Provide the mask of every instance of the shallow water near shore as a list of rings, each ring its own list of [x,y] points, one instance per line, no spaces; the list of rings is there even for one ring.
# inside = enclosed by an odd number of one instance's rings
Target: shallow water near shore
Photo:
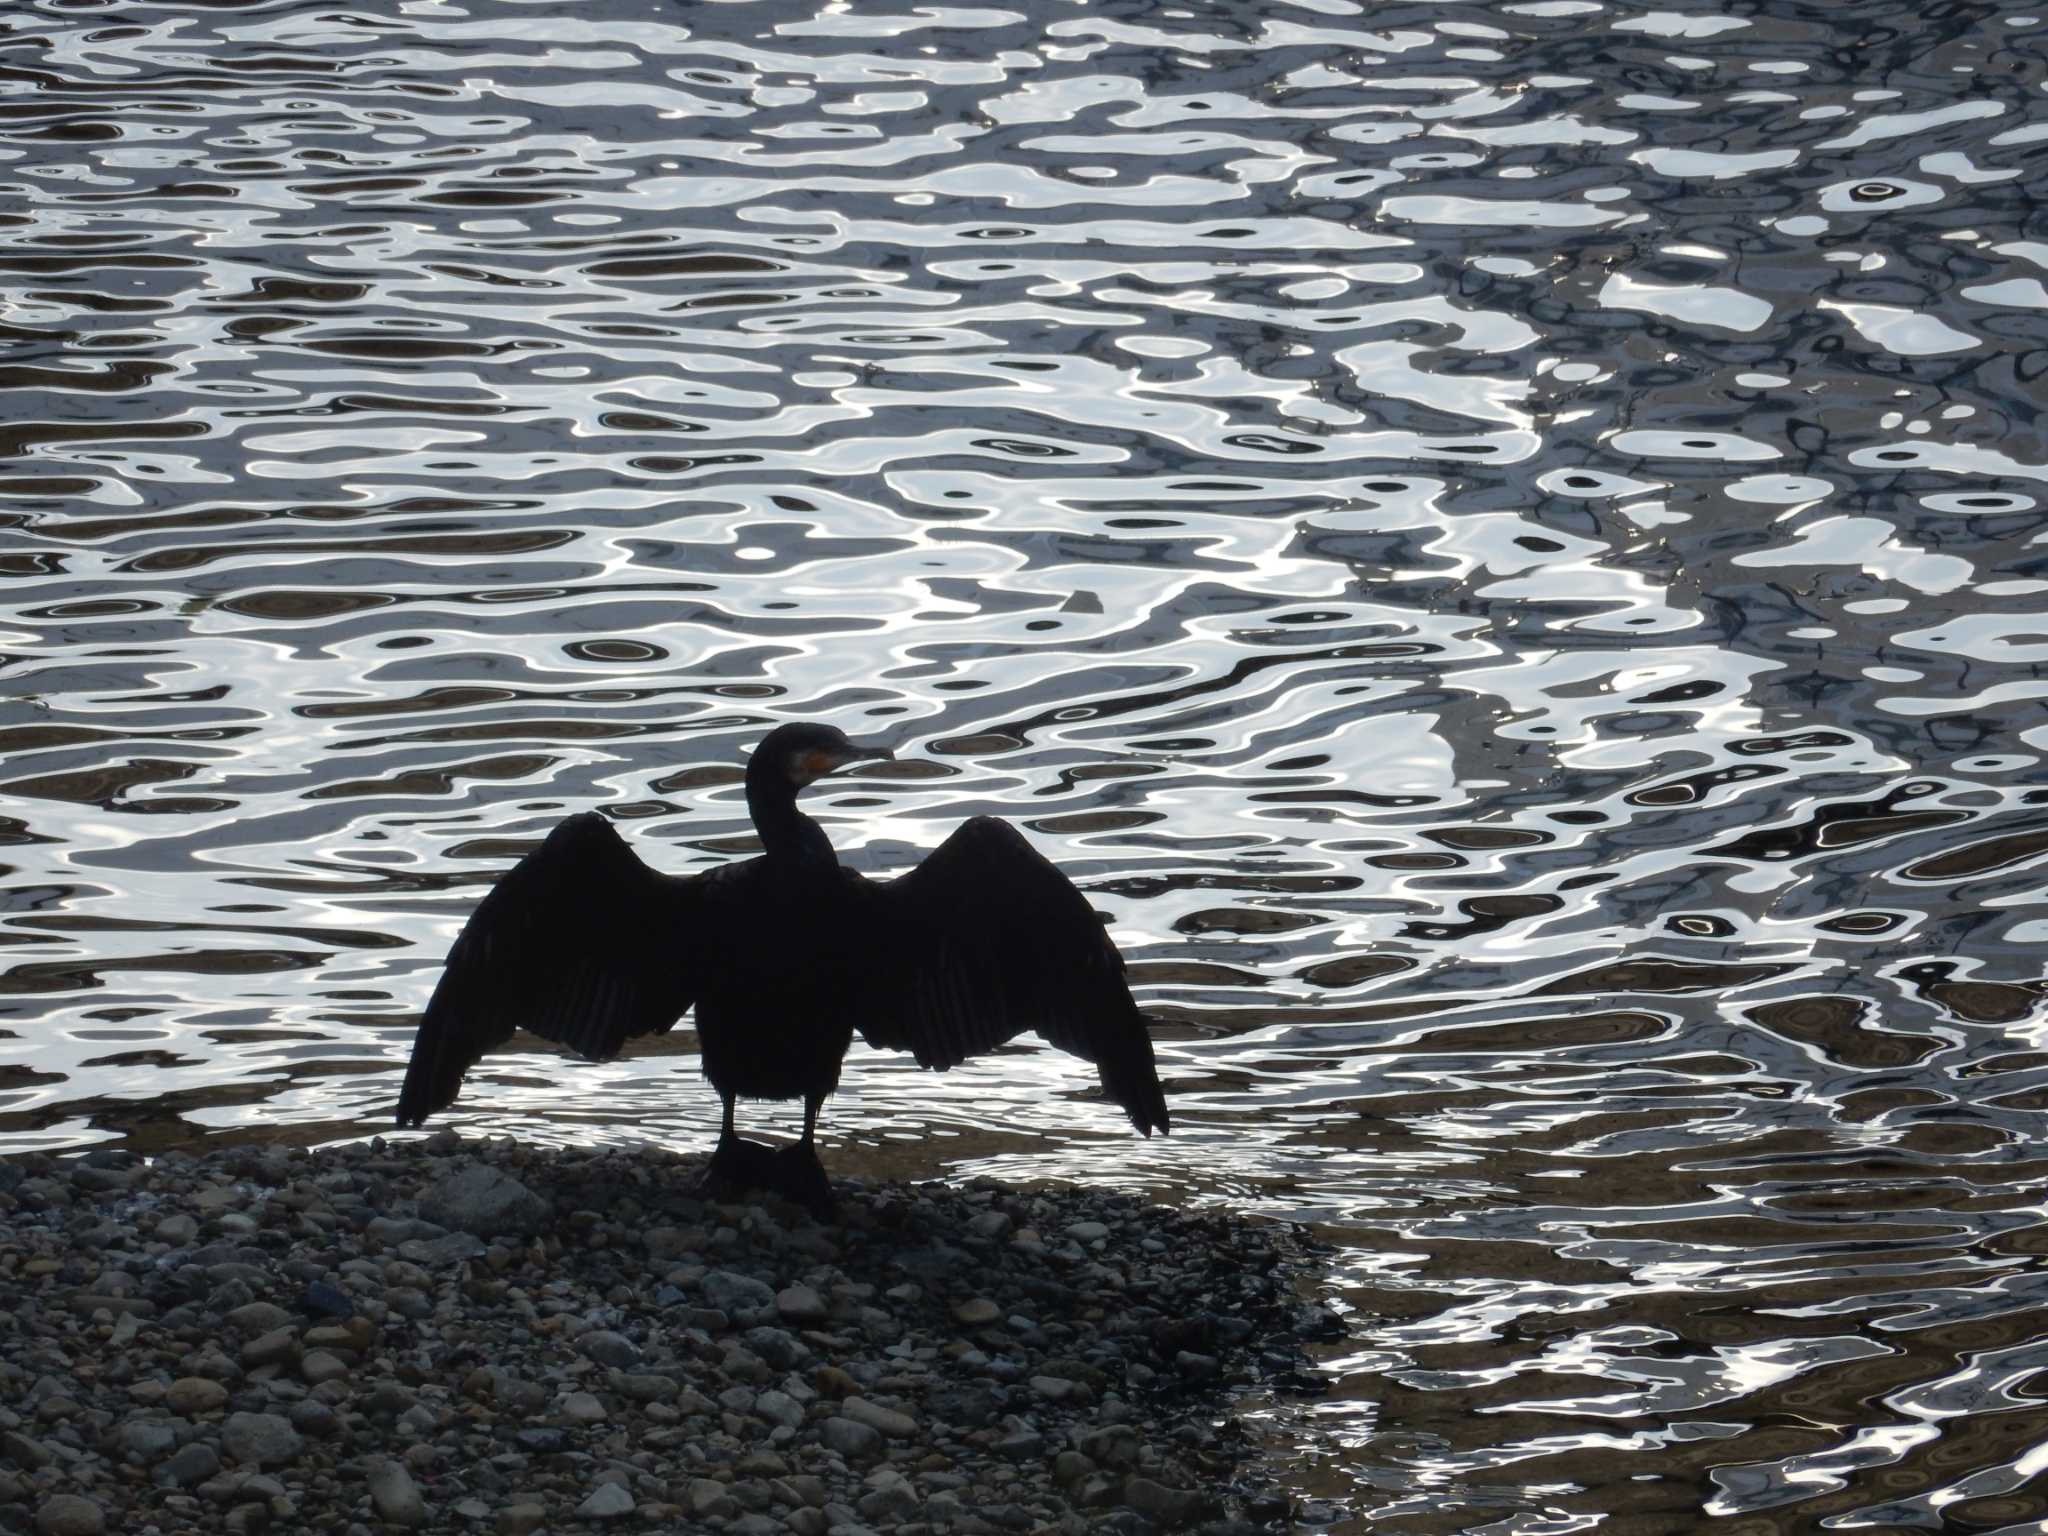
[[[566,812],[604,807],[649,862],[679,872],[748,853],[744,751],[781,719],[824,718],[899,755],[809,795],[845,860],[878,877],[909,866],[969,813],[1011,817],[1105,912],[1157,1034],[1176,1130],[1139,1143],[1075,1063],[1021,1045],[938,1078],[857,1046],[823,1129],[836,1172],[1100,1184],[1304,1221],[1337,1245],[1331,1298],[1350,1312],[1319,1397],[1270,1407],[1316,1527],[1414,1533],[1857,1529],[2035,1530],[2048,1516],[2043,1388],[2048,813],[2045,196],[2048,9],[2014,3],[1645,5],[1631,0],[977,7],[386,0],[364,6],[39,2],[0,17],[0,337],[0,1152],[351,1141],[386,1128],[414,1017],[477,894]],[[549,1147],[706,1146],[718,1123],[687,1029],[602,1066],[515,1049],[473,1073],[452,1123]],[[790,1134],[787,1108],[749,1107],[751,1132]]]

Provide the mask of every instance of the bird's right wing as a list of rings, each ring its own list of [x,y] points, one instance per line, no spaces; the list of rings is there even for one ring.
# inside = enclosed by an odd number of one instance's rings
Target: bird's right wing
[[[703,877],[671,877],[643,865],[604,817],[588,811],[565,820],[496,884],[480,903],[450,950],[445,969],[419,1025],[396,1113],[400,1126],[412,1126],[454,1101],[465,1073],[479,1058],[523,1029],[599,1060],[616,1054],[627,1037],[668,1030],[696,999],[693,933],[704,908]]]
[[[872,1045],[913,1051],[921,1066],[942,1071],[1028,1031],[1096,1065],[1103,1088],[1144,1135],[1170,1126],[1147,1026],[1125,984],[1123,960],[1082,893],[1008,823],[979,815],[965,822],[915,869],[887,883],[859,882],[864,947],[861,996],[855,1002],[857,1028]]]

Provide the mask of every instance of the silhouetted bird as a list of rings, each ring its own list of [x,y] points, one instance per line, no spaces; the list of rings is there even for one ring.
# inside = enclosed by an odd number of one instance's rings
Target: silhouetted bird
[[[602,816],[588,811],[565,820],[487,894],[456,941],[417,1034],[395,1118],[408,1127],[453,1102],[467,1068],[521,1028],[597,1059],[613,1057],[629,1037],[669,1030],[694,1004],[704,1073],[723,1100],[722,1132],[707,1178],[715,1183],[774,1186],[818,1208],[830,1200],[813,1141],[818,1108],[835,1087],[854,1033],[876,1046],[910,1050],[923,1067],[944,1070],[1029,1030],[1096,1065],[1102,1085],[1144,1135],[1170,1126],[1150,1038],[1123,979],[1124,962],[1081,893],[1007,823],[982,815],[968,820],[912,872],[880,883],[840,866],[825,832],[795,806],[798,789],[854,761],[892,757],[820,724],[787,724],[771,732],[747,763],[746,799],[765,851],[755,858],[680,878],[647,869]],[[803,1139],[780,1154],[736,1136],[735,1098],[804,1100]]]

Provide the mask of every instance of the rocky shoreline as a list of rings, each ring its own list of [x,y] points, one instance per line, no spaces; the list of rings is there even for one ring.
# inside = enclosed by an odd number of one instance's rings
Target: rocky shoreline
[[[1237,1389],[1299,1381],[1305,1342],[1332,1332],[1335,1319],[1300,1298],[1314,1246],[1287,1227],[1162,1208],[1111,1191],[837,1182],[837,1211],[823,1223],[782,1200],[710,1204],[692,1193],[702,1161],[652,1150],[561,1151],[441,1134],[423,1140],[290,1150],[246,1147],[149,1161],[121,1151],[0,1160],[0,1528],[57,1536],[230,1531],[708,1531],[743,1535],[1248,1532],[1285,1525],[1289,1505],[1262,1478],[1257,1446],[1229,1411]]]

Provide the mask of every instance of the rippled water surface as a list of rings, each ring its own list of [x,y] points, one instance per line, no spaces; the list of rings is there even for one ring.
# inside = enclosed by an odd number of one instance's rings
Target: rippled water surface
[[[415,1015],[477,894],[565,811],[602,806],[661,868],[696,869],[749,850],[739,765],[771,723],[813,717],[895,745],[904,761],[812,793],[846,859],[872,874],[904,868],[972,811],[1012,816],[1105,910],[1158,1027],[1176,1134],[1138,1145],[1072,1062],[1020,1047],[941,1079],[858,1048],[827,1125],[840,1169],[1109,1180],[1313,1220],[1332,1238],[1352,1336],[1327,1362],[1328,1400],[1273,1409],[1314,1521],[1389,1532],[1514,1532],[1875,1529],[2038,1530],[2048,1518],[2048,1165],[2044,1165],[2048,684],[2046,6],[1935,0],[909,4],[18,0],[0,15],[0,796],[0,1150],[357,1138],[386,1124]],[[716,1112],[683,1031],[605,1067],[512,1051],[475,1073],[453,1124],[545,1140],[707,1144]]]

